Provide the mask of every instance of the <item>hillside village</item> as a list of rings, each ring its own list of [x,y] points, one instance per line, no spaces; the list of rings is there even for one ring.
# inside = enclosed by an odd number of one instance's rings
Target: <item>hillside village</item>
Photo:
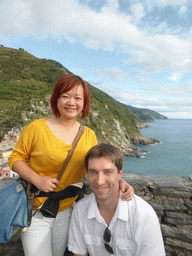
[[[10,155],[20,135],[21,131],[21,129],[19,128],[13,128],[5,134],[3,139],[0,143],[0,179],[4,178],[17,176],[17,174],[15,172],[11,171],[8,165],[8,158]]]

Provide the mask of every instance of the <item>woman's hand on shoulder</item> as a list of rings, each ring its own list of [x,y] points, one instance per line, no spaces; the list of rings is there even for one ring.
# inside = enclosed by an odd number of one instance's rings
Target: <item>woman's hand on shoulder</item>
[[[36,181],[34,185],[41,191],[47,192],[51,192],[55,190],[56,186],[59,185],[59,181],[55,178],[52,178],[48,176],[40,176],[38,180]]]
[[[122,179],[120,179],[119,184],[120,190],[123,192],[121,196],[121,199],[125,201],[129,201],[133,199],[134,194],[134,190],[132,186],[127,183],[127,182]]]

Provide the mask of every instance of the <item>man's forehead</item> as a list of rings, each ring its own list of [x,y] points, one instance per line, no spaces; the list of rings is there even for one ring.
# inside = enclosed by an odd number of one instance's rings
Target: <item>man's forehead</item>
[[[117,168],[110,158],[106,157],[95,157],[90,159],[89,160],[88,165],[88,169],[97,169],[102,168],[104,170],[110,170],[114,169],[116,170]]]
[[[93,157],[89,159],[88,164],[89,165],[95,163],[100,163],[105,165],[109,164],[107,165],[114,165],[113,161],[108,157]]]

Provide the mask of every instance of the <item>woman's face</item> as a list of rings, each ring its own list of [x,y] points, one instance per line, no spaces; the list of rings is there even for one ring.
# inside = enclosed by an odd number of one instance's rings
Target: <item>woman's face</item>
[[[82,85],[78,85],[74,87],[74,88],[67,92],[62,93],[57,102],[57,107],[60,114],[60,117],[63,117],[67,119],[76,119],[78,115],[82,112],[84,105],[84,90]]]

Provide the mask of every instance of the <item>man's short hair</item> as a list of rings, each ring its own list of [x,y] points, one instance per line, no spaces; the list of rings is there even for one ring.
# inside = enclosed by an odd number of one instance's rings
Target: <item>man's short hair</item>
[[[99,158],[104,157],[108,158],[114,163],[118,170],[118,173],[123,167],[123,156],[120,150],[116,147],[110,144],[101,143],[91,148],[87,153],[85,157],[85,166],[87,171],[88,169],[88,162],[93,158]]]

